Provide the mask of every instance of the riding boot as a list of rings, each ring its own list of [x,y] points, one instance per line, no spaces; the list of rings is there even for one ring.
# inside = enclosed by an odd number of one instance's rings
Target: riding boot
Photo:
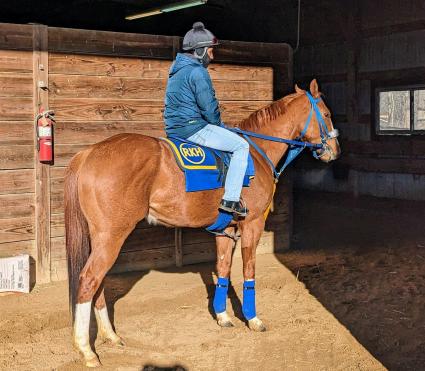
[[[248,213],[248,210],[246,206],[241,203],[241,201],[231,201],[223,199],[222,199],[220,203],[219,210],[222,210],[231,213],[236,214],[242,217],[246,217]]]

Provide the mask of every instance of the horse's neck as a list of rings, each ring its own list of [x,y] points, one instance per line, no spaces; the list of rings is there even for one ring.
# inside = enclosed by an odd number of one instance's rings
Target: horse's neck
[[[293,120],[293,115],[291,115],[287,114],[282,115],[275,119],[270,121],[267,125],[256,130],[257,133],[265,135],[273,136],[286,139],[293,139],[297,136],[296,124]],[[272,162],[276,166],[285,153],[289,145],[286,144],[275,142],[259,139],[255,139],[256,144],[260,147]],[[272,128],[280,128],[279,132]]]

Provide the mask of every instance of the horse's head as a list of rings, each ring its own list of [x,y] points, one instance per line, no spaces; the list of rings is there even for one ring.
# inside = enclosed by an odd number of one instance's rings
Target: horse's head
[[[313,79],[310,84],[310,92],[307,92],[295,85],[295,91],[299,94],[304,96],[297,101],[302,102],[305,108],[298,111],[302,115],[303,119],[299,121],[299,136],[307,142],[321,144],[322,147],[314,151],[314,156],[319,159],[325,162],[329,162],[338,158],[340,154],[340,147],[337,139],[338,131],[333,126],[330,111],[321,98],[321,94],[318,89],[317,81]]]

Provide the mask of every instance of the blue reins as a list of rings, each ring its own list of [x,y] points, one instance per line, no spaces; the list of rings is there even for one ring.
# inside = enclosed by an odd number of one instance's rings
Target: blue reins
[[[317,105],[321,100],[321,98],[314,98],[309,92],[305,92],[311,104],[311,109],[303,129],[298,138],[294,140],[275,137],[252,132],[239,129],[240,128],[229,128],[229,130],[242,135],[268,163],[271,166],[276,183],[284,170],[306,147],[312,149],[314,158],[321,158],[317,151],[324,148],[328,139],[336,137],[338,134],[335,129],[333,135],[329,132]],[[283,143],[288,145],[288,153],[284,163],[278,171],[273,163],[267,155],[250,137],[252,137],[275,142]],[[321,143],[313,143],[305,142],[301,140],[305,135],[310,124],[314,111],[319,125],[320,136],[321,138]]]

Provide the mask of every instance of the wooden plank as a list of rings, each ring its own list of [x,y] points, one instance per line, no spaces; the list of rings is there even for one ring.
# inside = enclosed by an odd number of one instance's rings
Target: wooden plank
[[[167,79],[144,79],[124,78],[104,76],[56,75],[51,75],[49,80],[51,98],[103,98],[159,100],[163,103]],[[271,82],[256,81],[216,80],[214,86],[218,99],[223,100],[272,100],[273,95]]]
[[[33,29],[31,25],[16,24],[0,23],[0,50],[16,49],[21,50],[27,50],[32,51],[33,47]]]
[[[174,248],[174,230],[171,228],[161,227],[163,226],[154,227],[150,227],[141,229],[137,228],[131,233],[125,242],[123,246],[122,251],[133,251],[152,250],[164,248]]]
[[[0,121],[0,145],[34,145],[34,138],[33,127],[34,123],[31,121],[16,121],[12,122],[8,121]]]
[[[0,171],[0,194],[11,194],[26,193],[30,193],[34,191],[34,169],[29,169],[27,170],[4,170]]]
[[[183,255],[182,236],[182,228],[174,228],[175,236],[175,263],[177,267],[182,267],[183,265]]]
[[[66,260],[65,236],[61,236],[59,237],[52,237],[51,240],[51,260],[52,262],[56,260]]]
[[[173,41],[174,37],[166,36],[136,34],[134,33],[122,33],[105,31],[85,30],[63,28],[49,27],[49,51],[56,53],[73,53],[96,54],[120,56],[135,56],[141,58],[149,58],[166,59],[171,60],[173,56]]]
[[[248,117],[252,113],[263,107],[267,106],[272,102],[268,101],[257,101],[253,102],[249,101],[224,101],[220,103],[220,108],[222,116],[222,119],[225,123],[236,124]]]
[[[122,251],[119,256],[110,273],[116,273],[170,267],[174,265],[174,257],[173,246],[169,247],[165,247],[150,249],[136,250]],[[66,260],[65,241],[63,237],[56,238],[52,238],[52,254],[51,258],[52,270],[52,280],[59,280],[67,278],[66,269]]]
[[[5,169],[24,169],[33,168],[34,156],[34,145],[0,145],[0,170]]]
[[[2,121],[29,121],[33,120],[32,112],[33,106],[33,101],[32,97],[5,97],[0,100],[0,116]]]
[[[196,264],[206,262],[212,262],[216,260],[216,249],[214,241],[207,241],[205,242],[201,242],[195,245],[192,244],[183,246],[183,265]]]
[[[51,98],[50,107],[56,111],[56,121],[108,121],[113,120],[122,121],[126,120],[147,121],[162,121],[162,117],[163,101],[146,101],[131,99],[114,100],[104,99],[57,99]],[[229,120],[235,122],[249,116],[250,113],[269,104],[269,101],[231,101],[223,101],[220,105],[224,117]]]
[[[64,178],[62,177],[52,178],[51,176],[50,181],[50,210],[52,214],[64,214]]]
[[[78,152],[82,150],[87,148],[89,145],[56,145],[55,148],[55,166],[68,166],[69,162],[74,155]]]
[[[64,182],[65,167],[53,166],[50,170],[50,200],[51,222],[51,233],[56,237],[65,235],[64,228],[64,213],[63,204]]]
[[[65,54],[55,53],[50,55],[49,68],[51,74],[81,75],[142,78],[143,79],[167,79],[172,61],[167,61],[148,59],[85,55]],[[240,81],[260,81],[265,83],[269,82],[272,83],[273,75],[273,70],[269,67],[245,66],[229,65],[213,63],[209,66],[208,70],[213,81],[223,80]]]
[[[150,79],[128,78],[104,76],[94,76],[64,75],[50,75],[49,82],[50,95],[51,99],[59,98],[83,98],[134,99],[157,100],[163,101],[166,84],[166,79]]]
[[[55,144],[92,144],[103,140],[111,136],[121,133],[137,133],[156,137],[165,135],[164,126],[164,121],[153,122],[129,121],[108,121],[102,122],[98,121],[92,122],[75,122],[65,121],[67,122],[58,121],[55,126]]]
[[[154,249],[153,250],[149,249],[138,251],[133,251],[123,252],[119,255],[117,260],[109,273],[117,273],[152,269],[156,269],[174,266],[175,262],[174,253],[174,246],[168,248]]]
[[[56,281],[67,280],[68,278],[67,264],[66,255],[65,242],[65,238],[63,237],[56,238],[51,235],[50,243],[51,249],[50,262],[51,260],[50,273],[50,281]]]
[[[173,53],[175,37],[151,35],[123,33],[103,31],[70,29],[49,27],[49,50],[56,53],[60,52],[73,53],[96,54],[122,56],[131,56],[160,59],[173,59]],[[243,64],[273,63],[277,60],[282,63],[288,60],[288,54],[291,49],[290,45],[282,43],[253,43],[246,42],[221,40],[215,56],[216,60],[220,62],[240,63]]]
[[[215,50],[214,55],[216,62],[223,62],[255,65],[261,63],[276,63],[274,62],[284,63],[288,61],[290,57],[289,55],[292,51],[290,44],[280,43],[257,43],[236,41],[220,40],[220,47]]]
[[[209,73],[213,82],[224,80],[225,81],[249,81],[253,82],[255,81],[262,82],[266,84],[273,84],[273,69],[270,67],[248,66],[233,65],[225,64],[221,64],[213,62],[208,68]]]
[[[33,66],[32,57],[32,51],[18,51],[4,50],[0,50],[0,73],[13,73],[28,74],[32,74],[32,64]]]
[[[32,75],[28,74],[0,74],[0,97],[32,97]]]
[[[56,74],[95,76],[126,77],[144,79],[167,79],[170,67],[172,62],[160,60],[123,57],[116,57],[96,55],[70,54],[55,53],[49,55],[49,74]]]
[[[51,266],[50,247],[50,174],[49,165],[40,163],[38,159],[38,151],[34,147],[35,173],[35,239],[37,254],[37,283],[45,283],[50,282],[50,264]],[[47,26],[35,25],[33,29],[33,94],[34,98],[33,109],[33,115],[36,116],[41,108],[49,109],[49,92],[38,87],[39,81],[42,81],[48,85],[48,30]]]
[[[0,244],[5,242],[9,242],[29,240],[33,240],[35,235],[34,232],[34,217],[22,217],[20,218],[4,219],[0,219]]]
[[[35,245],[34,240],[29,240],[25,241],[13,242],[4,243],[0,244],[0,258],[14,256],[22,254],[28,254],[32,257],[35,258]]]
[[[53,213],[51,214],[50,223],[50,230],[51,236],[52,238],[57,237],[64,237],[65,235],[65,228],[64,213]]]
[[[217,97],[219,102],[228,101],[238,101],[236,100],[244,101],[248,100],[253,101],[273,101],[273,86],[271,82],[249,81],[238,81],[218,80],[213,82]]]
[[[34,216],[34,193],[28,194],[4,195],[0,195],[0,219],[6,219],[24,217]]]
[[[290,58],[290,62],[286,64],[282,63],[275,63],[273,66],[273,100],[277,100],[294,91],[293,76],[292,49],[289,54]]]
[[[50,278],[52,282],[63,281],[68,279],[67,261],[65,260],[52,260],[51,263],[51,269]]]
[[[148,101],[123,99],[119,100],[102,99],[69,99],[71,98],[62,99],[52,97],[50,101],[50,107],[55,110],[56,114],[55,116],[57,121],[103,121],[118,120],[161,121],[162,117],[163,101]]]

